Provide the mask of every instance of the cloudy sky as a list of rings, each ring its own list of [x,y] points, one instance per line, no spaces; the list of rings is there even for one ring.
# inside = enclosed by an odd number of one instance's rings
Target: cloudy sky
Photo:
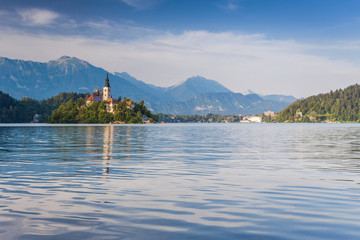
[[[64,55],[77,57],[111,72],[126,72],[145,82],[161,86],[170,86],[197,74],[219,82],[235,92],[243,92],[248,89],[263,94],[283,94],[303,97],[344,87],[360,82],[360,1],[356,0],[182,0],[66,0],[60,1],[44,0],[0,0],[0,56],[11,58],[46,62]]]

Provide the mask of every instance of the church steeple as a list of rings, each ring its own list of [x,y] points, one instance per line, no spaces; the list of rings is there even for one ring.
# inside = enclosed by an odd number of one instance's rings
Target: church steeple
[[[105,86],[103,88],[103,100],[106,100],[112,98],[111,93],[111,88],[109,83],[108,72],[107,75],[105,82]]]
[[[107,75],[105,82],[105,86],[103,87],[110,87],[108,75],[108,72]]]

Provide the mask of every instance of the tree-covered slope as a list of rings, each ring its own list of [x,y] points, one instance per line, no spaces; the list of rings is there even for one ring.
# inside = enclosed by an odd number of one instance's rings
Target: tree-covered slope
[[[26,114],[24,111],[24,107],[18,101],[7,94],[0,91],[0,123],[11,123],[22,122],[21,120],[25,118]]]
[[[324,94],[309,97],[305,99],[296,101],[280,112],[277,116],[277,122],[321,122],[325,121],[350,122],[355,122],[360,120],[360,87],[357,83],[345,89],[341,89]]]
[[[76,100],[80,98],[85,98],[90,94],[74,93],[75,92],[67,93],[61,93],[55,96],[45,100],[40,101],[35,99],[29,98],[23,98],[20,100],[15,99],[8,94],[0,91],[0,123],[27,123],[33,120],[34,115],[37,114],[39,115],[39,121],[44,122],[51,114],[53,110],[57,108],[62,104],[72,99]]]

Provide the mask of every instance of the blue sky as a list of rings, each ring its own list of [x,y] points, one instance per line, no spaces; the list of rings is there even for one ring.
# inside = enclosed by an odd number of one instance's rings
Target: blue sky
[[[360,63],[359,59],[360,47],[360,1],[350,0],[343,1],[337,0],[204,0],[106,0],[102,1],[88,0],[59,1],[37,0],[1,0],[0,5],[0,54],[5,57],[39,61],[48,61],[64,55],[74,56],[88,61],[111,72],[125,71],[145,82],[163,86],[169,86],[194,75],[199,75],[216,80],[235,92],[240,92],[251,89],[262,94],[291,94],[297,97],[303,97],[357,83],[360,76]]]
[[[55,12],[79,22],[92,21],[113,21],[119,23],[126,23],[149,28],[177,33],[187,30],[204,30],[217,32],[228,31],[241,32],[251,34],[262,33],[271,38],[294,38],[304,40],[339,40],[360,37],[360,32],[355,29],[360,26],[359,10],[360,6],[360,1],[354,0],[297,0],[191,0],[106,0],[102,1],[92,0],[56,1],[40,0],[14,0],[6,1],[2,0],[1,9],[16,15],[19,10],[32,8],[45,9]]]

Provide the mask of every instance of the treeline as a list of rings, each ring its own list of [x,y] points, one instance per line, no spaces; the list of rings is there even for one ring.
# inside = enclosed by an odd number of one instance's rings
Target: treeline
[[[26,123],[32,121],[35,114],[38,114],[40,122],[45,122],[47,118],[51,115],[52,111],[59,107],[63,103],[68,101],[71,99],[75,99],[84,98],[90,95],[89,94],[73,93],[75,92],[67,93],[61,93],[55,96],[45,100],[37,100],[30,98],[23,98],[20,100],[18,100],[1,91],[0,92],[0,123]]]
[[[48,123],[108,123],[112,122],[125,123],[143,123],[143,116],[146,116],[150,122],[156,121],[158,120],[157,116],[153,115],[144,105],[144,101],[140,101],[139,103],[132,102],[134,105],[134,107],[129,107],[127,103],[132,100],[125,98],[121,101],[121,98],[118,99],[119,103],[115,108],[113,113],[107,112],[106,110],[107,106],[105,101],[99,102],[93,102],[86,107],[86,99],[80,98],[76,101],[71,99],[65,103],[61,104],[59,108],[53,111],[51,116],[47,120]]]
[[[158,117],[160,122],[176,123],[178,122],[189,123],[193,122],[202,123],[207,123],[212,122],[216,123],[229,122],[240,122],[241,119],[242,121],[242,117],[237,115],[227,116],[223,116],[219,114],[215,114],[197,115],[173,115],[160,113],[155,115],[159,116]]]
[[[280,112],[275,118],[276,122],[322,122],[326,121],[339,122],[358,122],[360,118],[360,86],[356,84],[349,87],[343,90],[341,89],[324,94],[309,97],[305,99],[296,101]]]

